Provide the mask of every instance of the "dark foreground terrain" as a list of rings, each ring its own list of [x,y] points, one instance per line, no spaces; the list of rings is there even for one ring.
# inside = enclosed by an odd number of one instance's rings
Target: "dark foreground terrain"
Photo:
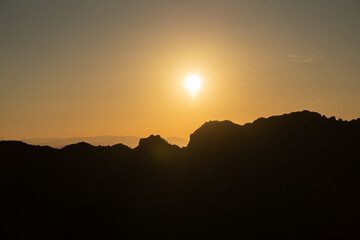
[[[141,139],[137,148],[131,149],[121,144],[107,147],[97,147],[82,143],[67,146],[61,149],[28,145],[22,142],[10,141],[0,141],[0,214],[2,239],[55,239],[85,239],[96,236],[101,239],[113,237],[127,239],[207,239],[211,238],[224,239],[258,238],[309,239],[359,239],[360,225],[360,120],[345,121],[328,118],[317,113],[305,111],[259,119],[252,123],[241,126],[228,121],[218,122],[207,122],[192,134],[188,146],[184,148],[171,145],[158,136]]]

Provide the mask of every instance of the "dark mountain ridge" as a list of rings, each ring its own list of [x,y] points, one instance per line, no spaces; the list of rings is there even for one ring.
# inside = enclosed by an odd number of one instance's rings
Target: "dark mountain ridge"
[[[321,131],[325,134],[336,134],[339,130],[345,132],[342,134],[347,134],[353,130],[360,130],[360,118],[349,121],[340,119],[336,120],[335,117],[328,118],[315,112],[305,110],[300,112],[295,112],[267,118],[260,118],[251,123],[247,123],[243,125],[236,124],[228,120],[220,121],[209,121],[205,123],[193,133],[190,136],[189,144],[185,148],[194,148],[198,141],[202,145],[207,144],[223,142],[230,143],[231,140],[245,138],[246,136],[254,138],[254,136],[269,137],[297,134],[307,134],[310,138],[312,133]],[[147,138],[141,138],[138,146],[134,149],[147,149],[162,145],[163,147],[180,148],[175,145],[170,143],[158,135],[152,135]],[[88,150],[92,148],[105,149],[111,149],[110,146],[95,146],[85,142],[78,142],[80,143],[71,144],[61,148],[68,150],[70,149],[77,150],[83,149]],[[38,146],[29,144],[19,141],[0,141],[3,144],[10,144],[11,147],[16,144],[24,146],[32,146],[50,148],[49,146]],[[132,149],[120,143],[112,146],[124,146],[127,150]]]
[[[188,146],[181,148],[170,144],[158,135],[140,140],[138,147],[133,149],[121,144],[110,146],[93,146],[84,142],[70,145],[60,149],[30,145],[15,141],[0,141],[0,152],[2,156],[0,161],[1,217],[4,235],[8,238],[34,237],[41,238],[108,237],[177,239],[192,238],[254,238],[274,236],[288,239],[317,238],[351,238],[360,236],[358,229],[360,210],[358,203],[360,199],[360,166],[358,154],[360,130],[360,119],[349,121],[326,117],[314,112],[302,111],[256,120],[252,123],[238,125],[228,121],[211,121],[204,124],[191,135]]]

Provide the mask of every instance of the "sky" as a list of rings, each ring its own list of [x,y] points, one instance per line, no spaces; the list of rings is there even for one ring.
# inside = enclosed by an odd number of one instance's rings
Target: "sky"
[[[0,139],[76,137],[109,135],[145,137],[151,134],[159,134],[165,137],[173,136],[186,138],[206,121],[227,119],[240,124],[251,122],[260,117],[266,117],[305,109],[348,120],[360,117],[360,1],[356,0],[190,0],[132,0],[126,1],[62,0],[0,0]],[[183,86],[184,79],[193,72],[202,78],[202,87],[196,95],[191,96]]]

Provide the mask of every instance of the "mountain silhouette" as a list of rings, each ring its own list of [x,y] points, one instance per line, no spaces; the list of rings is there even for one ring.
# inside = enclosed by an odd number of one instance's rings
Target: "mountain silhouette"
[[[165,149],[170,148],[175,148],[175,149],[179,148],[178,146],[174,145],[170,145],[167,141],[160,137],[160,135],[152,135],[147,138],[144,138],[140,139],[138,147],[136,149],[140,150],[141,151],[157,148]]]
[[[360,201],[360,166],[358,150],[360,145],[360,119],[349,121],[326,117],[314,112],[303,111],[265,118],[260,118],[251,123],[240,125],[227,121],[211,121],[204,124],[191,135],[188,145],[182,148],[170,144],[158,135],[152,135],[139,141],[138,147],[132,149],[122,144],[110,146],[94,146],[84,142],[66,146],[61,149],[26,144],[18,141],[0,141],[0,175],[2,236],[6,239],[33,238],[53,239],[97,237],[106,238],[114,237],[130,239],[182,239],[186,238],[237,239],[241,238],[252,239],[273,237],[291,239],[316,238],[359,238]]]

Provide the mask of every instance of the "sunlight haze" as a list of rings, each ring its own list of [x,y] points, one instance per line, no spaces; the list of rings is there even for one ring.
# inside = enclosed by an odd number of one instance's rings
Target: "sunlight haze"
[[[303,1],[286,0],[270,1],[249,0],[169,1],[162,0],[106,1],[24,1],[6,1],[0,1],[0,139],[51,138],[84,137],[109,135],[146,137],[152,134],[175,137],[186,138],[206,121],[227,119],[240,124],[253,121],[258,118],[306,109],[330,116],[336,116],[348,120],[358,117],[360,113],[360,2],[353,0],[337,1],[333,0]],[[189,82],[188,92],[184,90],[184,78],[191,73],[197,74],[203,82]],[[189,93],[197,96],[195,100],[190,99]]]

